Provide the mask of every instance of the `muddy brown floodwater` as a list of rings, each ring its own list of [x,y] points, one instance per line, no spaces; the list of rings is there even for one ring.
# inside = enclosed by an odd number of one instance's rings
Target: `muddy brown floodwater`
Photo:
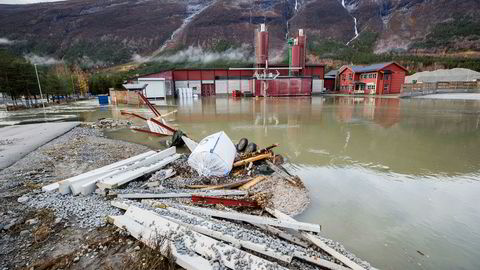
[[[278,153],[283,153],[287,159],[287,168],[302,178],[309,190],[312,201],[308,209],[297,217],[303,221],[322,224],[322,235],[340,242],[357,255],[381,269],[480,269],[480,161],[480,101],[377,98],[351,97],[315,97],[311,98],[236,99],[228,98],[215,98],[171,101],[178,107],[161,108],[161,114],[176,109],[177,113],[170,116],[171,123],[180,128],[192,138],[197,140],[222,129],[235,141],[245,136],[261,146],[279,143]],[[67,120],[94,121],[101,117],[125,118],[118,111],[127,107],[97,107],[93,101],[62,109],[49,108],[48,116],[53,119],[63,117]],[[123,129],[107,133],[108,137],[139,143],[155,148],[165,148],[165,140]],[[0,115],[0,122],[30,121],[29,115],[36,115],[35,110],[18,115]],[[127,109],[148,115],[148,109],[134,106]],[[142,124],[134,119],[133,124]]]

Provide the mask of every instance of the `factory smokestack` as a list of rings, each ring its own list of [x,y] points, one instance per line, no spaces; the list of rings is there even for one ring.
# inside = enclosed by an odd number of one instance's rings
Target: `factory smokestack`
[[[260,26],[260,30],[256,32],[255,51],[256,49],[256,63],[257,67],[264,67],[266,62],[267,60],[268,62],[268,32],[267,32],[265,24],[261,24]]]

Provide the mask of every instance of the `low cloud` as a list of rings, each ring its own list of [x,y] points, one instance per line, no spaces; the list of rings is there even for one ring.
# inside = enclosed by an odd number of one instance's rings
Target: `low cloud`
[[[10,40],[7,38],[0,38],[0,45],[9,45],[14,43],[14,41]]]
[[[104,62],[100,60],[94,60],[89,57],[84,55],[83,57],[79,59],[80,64],[85,67],[88,68],[93,68],[104,67],[108,65]]]
[[[33,64],[42,65],[54,65],[60,63],[61,61],[52,57],[46,56],[41,56],[34,54],[28,54],[23,57],[29,62]]]
[[[200,47],[196,47],[192,46],[184,50],[179,51],[172,55],[159,56],[155,57],[148,57],[141,56],[137,54],[133,55],[132,60],[139,63],[152,62],[156,61],[159,62],[165,61],[174,63],[189,62],[194,62],[209,63],[221,60],[226,61],[253,61],[253,57],[252,50],[250,46],[245,44],[240,47],[228,49],[222,52],[214,52],[206,50]]]

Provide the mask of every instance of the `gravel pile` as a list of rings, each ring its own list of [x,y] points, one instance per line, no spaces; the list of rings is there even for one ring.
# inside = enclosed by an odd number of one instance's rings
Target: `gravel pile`
[[[294,251],[321,258],[326,260],[333,261],[333,258],[329,255],[311,248],[304,248],[265,233],[254,226],[215,219],[207,216],[203,216],[193,212],[179,204],[172,203],[168,200],[168,204],[190,213],[195,216],[189,216],[183,215],[161,208],[153,208],[141,203],[131,201],[130,204],[146,209],[154,211],[163,216],[177,220],[191,225],[203,227],[240,239],[260,244],[264,244],[268,247],[284,255],[291,255]],[[331,247],[366,269],[372,268],[369,263],[360,259],[348,251],[339,243],[329,239],[318,237]],[[184,245],[182,238],[177,238],[179,249]],[[190,252],[185,246],[183,249],[186,253]],[[302,263],[297,264],[302,266]]]
[[[405,83],[412,83],[414,79],[418,82],[440,82],[463,81],[474,81],[480,79],[480,73],[469,69],[459,68],[455,68],[453,69],[441,69],[433,71],[429,71],[419,72],[405,78]]]
[[[106,223],[106,217],[109,215],[120,215],[121,213],[118,209],[111,206],[109,201],[104,198],[106,197],[93,194],[86,196],[72,196],[71,194],[63,195],[57,192],[47,193],[32,194],[21,196],[30,198],[24,203],[29,206],[37,209],[48,208],[54,210],[56,217],[67,220],[71,217],[75,218],[72,225],[81,228],[91,228],[104,226]]]
[[[296,215],[304,211],[307,207],[310,201],[306,189],[303,187],[299,187],[293,186],[288,182],[284,179],[273,173],[272,176],[263,181],[256,185],[250,190],[253,192],[264,192],[271,195],[268,202],[272,204],[270,207],[280,210],[280,211],[289,215]]]
[[[128,127],[132,125],[132,122],[125,120],[115,120],[110,118],[106,118],[104,119],[100,119],[93,123],[87,123],[83,124],[84,126],[89,127],[95,129],[111,129]]]

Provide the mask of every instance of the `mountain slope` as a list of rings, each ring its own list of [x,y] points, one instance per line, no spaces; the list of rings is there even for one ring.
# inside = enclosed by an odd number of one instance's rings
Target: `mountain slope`
[[[272,53],[279,52],[284,48],[287,35],[303,27],[311,40],[330,40],[344,44],[355,44],[354,40],[364,37],[375,37],[372,49],[378,53],[392,51],[406,51],[416,53],[432,53],[469,50],[480,51],[480,20],[480,1],[476,0],[259,0],[103,0],[70,0],[70,1],[25,5],[0,5],[0,38],[13,42],[3,42],[4,45],[20,54],[31,53],[69,59],[79,59],[85,63],[93,65],[110,65],[129,61],[134,54],[146,55],[157,54],[173,49],[184,48],[191,45],[206,48],[228,48],[253,43],[254,36],[253,31],[261,23],[266,23],[269,31]],[[446,28],[450,29],[446,33],[441,29]]]

